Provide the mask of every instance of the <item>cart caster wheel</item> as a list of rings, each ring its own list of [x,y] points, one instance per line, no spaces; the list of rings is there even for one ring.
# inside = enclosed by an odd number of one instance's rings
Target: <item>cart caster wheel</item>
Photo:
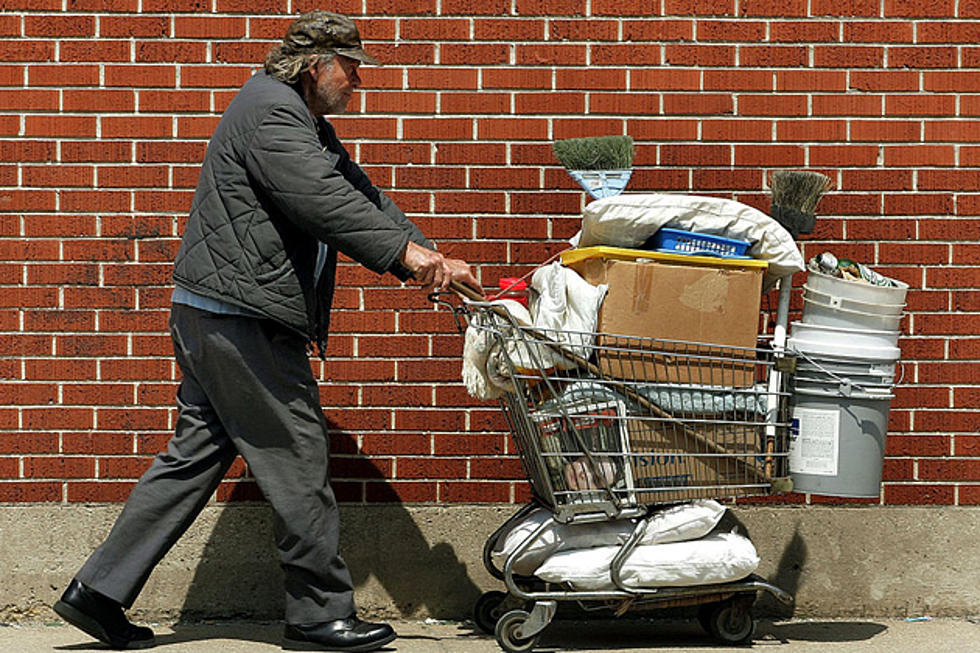
[[[735,645],[750,643],[755,631],[756,623],[750,608],[751,602],[744,599],[734,599],[719,603],[707,604],[699,610],[698,619],[704,629],[715,638],[725,643]]]
[[[539,638],[537,634],[528,638],[522,638],[517,635],[517,631],[523,626],[529,617],[529,613],[523,610],[513,610],[500,617],[496,624],[495,635],[498,642],[502,649],[508,653],[525,653],[532,650],[536,645]]]
[[[479,630],[490,635],[494,635],[497,622],[502,614],[503,605],[508,596],[507,593],[499,591],[488,591],[481,595],[475,604],[473,615],[474,621]]]

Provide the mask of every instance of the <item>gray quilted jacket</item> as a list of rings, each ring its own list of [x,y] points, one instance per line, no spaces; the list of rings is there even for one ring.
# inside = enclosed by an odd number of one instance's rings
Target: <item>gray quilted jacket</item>
[[[404,281],[408,275],[397,260],[409,239],[429,248],[435,248],[394,203],[376,188],[339,142],[331,125],[321,118],[315,120],[298,91],[260,71],[247,82],[226,109],[207,148],[187,227],[176,259],[173,282],[194,292],[241,306],[300,332],[320,346],[321,353],[327,330],[337,250],[378,273],[391,272]],[[319,240],[328,244],[330,254],[317,286],[313,285]]]

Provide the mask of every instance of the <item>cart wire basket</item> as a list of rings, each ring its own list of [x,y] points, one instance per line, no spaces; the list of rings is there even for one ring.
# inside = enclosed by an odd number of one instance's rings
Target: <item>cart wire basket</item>
[[[487,540],[483,560],[490,574],[504,581],[508,592],[487,592],[474,609],[477,627],[494,634],[504,651],[530,651],[554,616],[559,601],[576,601],[583,607],[611,609],[617,615],[632,609],[700,605],[699,618],[709,633],[730,644],[750,641],[755,623],[749,609],[761,589],[789,605],[793,597],[755,575],[733,583],[682,587],[628,588],[619,575],[652,512],[669,504],[704,498],[746,497],[792,491],[788,468],[790,375],[796,359],[782,346],[784,337],[763,336],[756,348],[737,348],[714,344],[539,328],[520,323],[499,303],[469,301],[466,306],[470,326],[484,331],[493,341],[488,366],[508,386],[501,403],[534,498]],[[636,525],[609,568],[614,590],[582,591],[515,574],[514,561],[555,524],[585,524],[628,519]],[[535,507],[547,508],[552,516],[512,553],[501,570],[490,557],[497,541]],[[781,310],[788,306],[788,278],[780,297]]]

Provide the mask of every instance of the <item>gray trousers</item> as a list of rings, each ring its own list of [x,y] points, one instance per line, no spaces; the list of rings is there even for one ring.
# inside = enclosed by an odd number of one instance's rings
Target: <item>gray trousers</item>
[[[285,580],[285,619],[290,624],[309,624],[347,617],[355,612],[352,581],[345,563],[338,555],[339,516],[328,473],[328,440],[315,379],[312,374],[303,337],[269,320],[214,314],[175,303],[170,322],[176,358],[183,375],[177,398],[179,411],[175,434],[134,488],[106,541],[94,552],[76,576],[79,581],[129,608],[158,562],[200,513],[237,455],[243,457],[274,512],[274,532]]]

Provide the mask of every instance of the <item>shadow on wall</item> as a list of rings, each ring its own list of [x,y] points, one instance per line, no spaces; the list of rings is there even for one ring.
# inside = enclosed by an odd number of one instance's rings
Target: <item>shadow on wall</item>
[[[791,537],[784,548],[774,574],[766,580],[795,597],[800,586],[800,581],[808,555],[808,551],[806,543],[799,531],[798,523]],[[757,615],[790,619],[795,613],[795,603],[791,606],[785,606],[766,592],[760,592],[759,599],[754,608]],[[752,539],[749,529],[730,511],[726,512],[725,521],[720,525],[724,528],[727,520],[738,526],[739,532]]]
[[[341,554],[349,566],[356,587],[355,598],[362,616],[391,616],[392,603],[400,616],[426,615],[436,618],[455,619],[468,618],[481,591],[456,553],[452,541],[429,542],[410,512],[398,504],[353,507],[341,505]],[[182,623],[218,618],[226,619],[281,620],[284,607],[282,574],[274,541],[271,509],[265,503],[246,503],[223,508],[210,535],[179,613]]]

